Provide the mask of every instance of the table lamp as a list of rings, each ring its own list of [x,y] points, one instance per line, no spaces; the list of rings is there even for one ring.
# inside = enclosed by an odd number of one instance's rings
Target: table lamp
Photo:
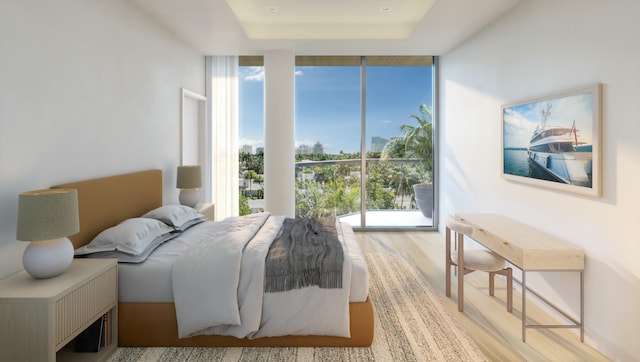
[[[23,254],[23,266],[28,273],[35,278],[41,279],[54,277],[65,271],[71,264],[74,254],[74,248],[67,236],[75,234],[79,231],[79,222],[77,190],[73,189],[48,189],[24,192],[19,194],[17,230],[17,240],[30,242]]]
[[[181,189],[179,196],[179,200],[181,204],[193,207],[199,202],[199,196],[197,188],[201,187],[201,169],[199,165],[194,165],[192,166],[179,166],[177,173],[177,188]]]

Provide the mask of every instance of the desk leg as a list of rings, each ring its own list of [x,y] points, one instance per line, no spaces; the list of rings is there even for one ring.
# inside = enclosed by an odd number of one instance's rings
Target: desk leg
[[[463,313],[464,309],[464,278],[465,274],[464,261],[464,235],[457,232],[458,258],[458,311]]]
[[[580,336],[581,342],[584,342],[584,272],[580,270]]]
[[[521,316],[522,322],[522,341],[526,343],[526,292],[527,288],[526,287],[526,271],[522,269],[522,283],[521,281],[522,287],[522,318]]]
[[[522,341],[526,343],[526,328],[580,328],[580,338],[581,342],[584,342],[584,271],[579,269],[580,277],[580,302],[579,300],[580,308],[580,315],[579,320],[571,316],[534,291],[529,291],[545,304],[553,309],[574,324],[553,324],[549,325],[537,324],[527,324],[526,305],[526,295],[528,291],[526,284],[526,271],[522,269],[522,282],[521,280],[522,288]],[[545,270],[549,272],[553,270]]]

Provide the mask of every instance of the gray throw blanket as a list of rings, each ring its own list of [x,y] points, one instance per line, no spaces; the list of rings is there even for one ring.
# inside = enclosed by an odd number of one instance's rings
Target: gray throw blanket
[[[335,216],[326,218],[307,218],[285,219],[280,235],[275,239],[271,245],[266,258],[264,291],[271,293],[303,288],[314,284],[322,288],[342,288],[343,251],[337,234]]]

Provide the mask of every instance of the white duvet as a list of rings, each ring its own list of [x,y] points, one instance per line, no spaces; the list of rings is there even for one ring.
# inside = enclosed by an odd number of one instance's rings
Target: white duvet
[[[240,338],[253,338],[288,335],[325,335],[349,337],[349,294],[351,278],[351,262],[340,226],[338,222],[339,239],[343,247],[344,260],[342,289],[322,289],[315,286],[278,293],[264,293],[264,265],[269,246],[278,234],[284,220],[284,216],[272,216],[268,212],[246,216],[229,218],[219,222],[211,223],[206,231],[198,234],[198,246],[176,260],[172,269],[172,284],[180,338],[206,334],[230,335]]]

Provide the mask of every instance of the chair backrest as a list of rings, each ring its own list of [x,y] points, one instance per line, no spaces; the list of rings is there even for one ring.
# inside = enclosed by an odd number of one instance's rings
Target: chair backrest
[[[472,226],[461,222],[457,220],[453,217],[450,215],[446,217],[445,222],[446,227],[460,234],[462,234],[470,236],[472,235],[474,230]]]

